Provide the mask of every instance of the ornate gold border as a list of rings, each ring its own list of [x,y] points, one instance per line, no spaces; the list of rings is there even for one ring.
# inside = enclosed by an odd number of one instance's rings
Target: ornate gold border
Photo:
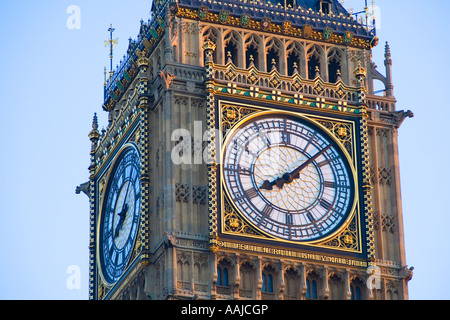
[[[106,281],[103,272],[100,253],[100,249],[101,241],[100,237],[102,220],[104,212],[104,203],[106,198],[106,194],[102,198],[101,203],[99,207],[99,211],[96,229],[96,257],[97,271],[97,284],[98,290],[97,294],[99,298],[103,299],[106,294],[118,283],[122,280],[120,279],[116,282],[111,284]],[[111,182],[113,171],[119,159],[126,149],[130,148],[134,148],[138,153],[141,158],[141,155],[138,147],[134,142],[129,142],[122,146],[110,166],[110,169],[106,175],[106,180],[105,189],[106,191]],[[131,265],[133,265],[140,253],[141,249],[141,244],[140,233],[139,233],[142,217],[140,217],[139,222],[138,228],[138,232],[129,262],[124,270],[124,273],[127,272]],[[100,294],[101,290],[104,293],[103,298]]]
[[[350,155],[348,150],[336,136],[336,134],[317,121],[320,120],[327,120],[336,123],[351,124],[352,129],[350,133],[354,141],[356,134],[355,128],[350,121],[340,120],[325,116],[313,116],[298,112],[276,110],[259,106],[232,103],[227,101],[218,101],[219,109],[220,110],[219,121],[222,124],[221,129],[223,129],[224,117],[230,115],[225,108],[232,105],[238,108],[245,108],[250,112],[239,112],[237,117],[239,120],[234,122],[228,130],[224,139],[225,143],[222,145],[226,146],[228,139],[232,136],[234,131],[244,123],[258,116],[269,114],[285,114],[301,118],[318,126],[325,132],[327,132],[332,138],[341,148],[346,156],[348,161],[351,165],[355,186],[355,197],[351,213],[342,227],[331,235],[323,239],[311,242],[304,242],[300,243],[276,238],[256,229],[252,224],[239,214],[236,214],[237,210],[229,199],[228,191],[224,187],[223,177],[220,182],[221,198],[223,206],[220,215],[222,229],[220,233],[230,235],[269,240],[276,242],[287,243],[304,246],[325,248],[356,253],[362,253],[362,240],[360,214],[360,206],[357,166],[355,162],[356,156],[356,144],[353,143]],[[225,230],[225,217],[229,218],[233,216],[230,221],[235,224],[236,228],[240,229],[238,233]],[[223,159],[225,147],[221,151],[221,158]],[[233,212],[227,211],[228,208],[234,208]],[[231,114],[231,119],[235,116]],[[239,217],[244,220],[239,221]],[[351,242],[349,237],[352,237]],[[357,243],[355,246],[355,239]]]
[[[199,17],[199,10],[196,10],[178,5],[175,15],[179,17],[189,19],[212,23],[256,31],[269,32],[276,34],[301,38],[308,40],[319,41],[332,44],[349,46],[369,50],[378,44],[378,38],[374,37],[372,40],[360,38],[352,32],[346,32],[342,34],[335,32],[334,31],[330,37],[328,37],[325,30],[323,31],[316,30],[310,25],[305,25],[300,27],[294,26],[288,20],[280,24],[270,22],[269,26],[264,29],[262,25],[264,21],[270,21],[270,18],[262,18],[262,20],[252,19],[244,26],[241,23],[241,17],[229,15],[228,14],[227,19],[221,19],[222,12],[216,13],[208,10],[203,17]]]

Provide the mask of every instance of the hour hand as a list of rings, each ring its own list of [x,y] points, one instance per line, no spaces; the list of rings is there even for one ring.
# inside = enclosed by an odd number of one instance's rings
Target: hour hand
[[[272,182],[266,180],[260,188],[260,190],[263,190],[272,191],[274,186],[276,186],[281,190],[282,190],[285,184],[291,184],[294,179],[298,179],[299,174],[289,174],[285,173],[282,177],[277,179]]]
[[[270,183],[267,179],[260,188],[260,190],[264,190],[271,191],[273,190],[273,185],[274,184]]]
[[[115,234],[115,238],[117,238],[119,235],[124,223],[128,209],[128,204],[125,204],[122,210],[118,215],[120,218],[119,222],[116,228]]]
[[[310,165],[318,158],[326,152],[332,147],[332,145],[328,145],[328,146],[319,152],[314,156],[307,161],[305,162],[296,169],[290,173],[285,173],[282,177],[277,179],[272,182],[270,182],[266,180],[260,189],[263,190],[272,191],[274,186],[276,185],[280,190],[283,189],[284,185],[286,184],[290,184],[295,180],[300,178],[300,174],[304,169]]]

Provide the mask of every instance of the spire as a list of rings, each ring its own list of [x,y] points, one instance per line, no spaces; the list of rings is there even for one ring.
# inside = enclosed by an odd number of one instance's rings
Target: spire
[[[387,97],[391,97],[394,95],[393,90],[394,88],[392,80],[392,65],[391,52],[390,47],[388,42],[386,42],[385,51],[385,58],[386,76],[386,95]]]
[[[316,66],[315,69],[315,78],[319,78],[320,76],[320,70],[319,66]]]
[[[95,130],[99,129],[98,128],[98,120],[97,113],[94,113],[93,123],[92,128]]]
[[[110,34],[110,39],[104,42],[106,47],[109,46],[110,48],[110,75],[112,76],[114,72],[113,69],[113,54],[114,46],[118,44],[118,38],[114,39],[113,38],[113,34],[116,29],[114,28],[113,27],[111,23],[109,30],[108,28],[108,30]]]
[[[386,42],[385,49],[385,65],[388,65],[386,64],[392,65],[391,54],[390,47],[388,42]]]
[[[92,127],[92,130],[89,135],[89,138],[92,144],[92,150],[94,150],[97,148],[97,144],[100,137],[100,134],[98,130],[98,120],[97,113],[94,114],[94,115]]]

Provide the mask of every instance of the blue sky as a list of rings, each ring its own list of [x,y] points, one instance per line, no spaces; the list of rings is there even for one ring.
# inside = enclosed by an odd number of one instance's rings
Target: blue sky
[[[0,90],[1,103],[0,130],[1,155],[0,162],[0,299],[88,299],[89,204],[86,195],[75,195],[75,187],[88,180],[90,142],[88,138],[94,112],[99,112],[100,127],[107,125],[107,115],[102,111],[103,85],[103,68],[109,65],[108,50],[103,44],[108,37],[107,29],[111,23],[115,26],[119,44],[116,48],[115,65],[126,51],[129,37],[136,38],[141,19],[148,20],[152,1],[77,1],[45,0],[41,1],[3,0],[0,4],[0,59],[1,63]],[[447,88],[450,72],[445,22],[450,8],[450,2],[441,0],[419,1],[399,1],[377,0],[381,14],[380,45],[374,49],[374,60],[384,74],[384,42],[389,41],[392,51],[395,92],[398,109],[413,110],[415,119],[407,119],[400,130],[399,138],[405,232],[408,265],[416,267],[414,277],[410,284],[410,299],[449,299],[450,279],[442,276],[442,267],[450,262],[449,240],[446,236],[450,220],[448,201],[450,195],[449,144],[444,134],[449,126]],[[69,16],[66,11],[70,5],[77,5],[81,11],[81,29],[69,30],[65,24]],[[71,291],[67,286],[67,270],[71,265],[80,267],[81,287]],[[359,11],[365,4],[363,0],[346,0],[344,5]]]

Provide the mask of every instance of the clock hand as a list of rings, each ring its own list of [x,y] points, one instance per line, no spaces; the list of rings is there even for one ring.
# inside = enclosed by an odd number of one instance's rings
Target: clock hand
[[[116,228],[115,234],[115,238],[117,238],[119,234],[125,220],[127,212],[128,212],[128,205],[126,202],[128,198],[128,193],[130,189],[131,182],[129,182],[127,188],[122,206],[122,210],[121,211],[118,215],[120,218],[119,222]]]
[[[119,222],[116,228],[115,234],[115,238],[117,238],[119,236],[121,228],[122,228],[126,217],[126,215],[128,211],[128,204],[125,204],[121,211],[118,215],[120,218]]]
[[[307,161],[305,162],[293,171],[291,173],[287,173],[282,176],[282,177],[277,179],[272,182],[267,181],[269,180],[264,181],[263,185],[259,188],[262,190],[272,191],[274,186],[276,185],[279,189],[283,189],[284,185],[292,183],[295,180],[300,178],[300,173],[307,167],[311,164],[319,157],[322,155],[332,147],[332,145],[329,145]]]

